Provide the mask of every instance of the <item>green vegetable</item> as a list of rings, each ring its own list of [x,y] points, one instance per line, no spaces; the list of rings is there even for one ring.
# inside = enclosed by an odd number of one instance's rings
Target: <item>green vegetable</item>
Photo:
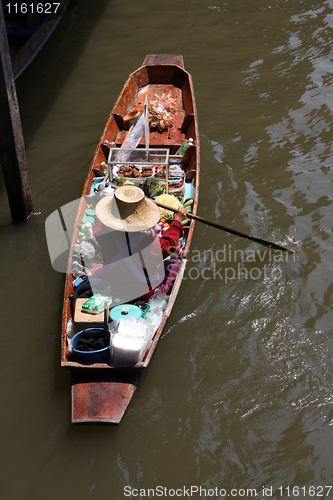
[[[172,213],[167,212],[166,214],[165,212],[163,218],[165,218],[166,222],[172,222],[174,219],[174,214]]]
[[[183,205],[189,214],[192,210],[192,207],[194,200],[192,199],[188,199]],[[182,224],[185,225],[189,223],[190,219],[188,218],[183,220],[188,221],[189,222],[185,222],[183,221]]]
[[[144,181],[142,188],[146,196],[151,197],[155,195],[157,189],[159,189],[159,184],[157,180],[153,178],[152,178]]]
[[[183,227],[184,226],[189,224],[191,219],[187,217],[183,219],[181,223]]]
[[[192,199],[188,199],[183,205],[186,209],[188,212],[191,208],[194,202],[194,200]]]
[[[160,186],[156,188],[156,196],[159,196],[166,193],[166,184],[161,184]]]

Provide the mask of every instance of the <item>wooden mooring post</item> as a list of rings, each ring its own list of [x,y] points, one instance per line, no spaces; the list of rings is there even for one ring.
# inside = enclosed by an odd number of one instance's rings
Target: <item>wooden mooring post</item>
[[[2,4],[0,1],[0,57],[1,61],[0,68],[0,161],[2,166],[8,197],[11,215],[13,222],[19,222],[25,220],[32,211],[32,200],[27,170],[25,150],[23,135],[14,79],[12,69],[10,54],[3,11]]]

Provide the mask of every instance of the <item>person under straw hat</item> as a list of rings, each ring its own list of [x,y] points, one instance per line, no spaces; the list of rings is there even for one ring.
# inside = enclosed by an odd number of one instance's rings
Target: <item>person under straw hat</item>
[[[157,205],[151,200],[145,197],[144,192],[138,187],[130,185],[125,185],[116,189],[114,195],[109,195],[102,198],[96,206],[96,214],[99,220],[106,226],[112,229],[125,232],[135,232],[147,230],[151,228],[160,221],[160,211]]]
[[[130,185],[125,185],[116,189],[114,194],[103,197],[97,204],[95,208],[96,216],[103,225],[116,231],[116,233],[102,231],[99,237],[104,264],[119,260],[117,255],[112,257],[114,247],[122,248],[122,234],[126,233],[127,244],[130,255],[139,250],[140,244],[136,239],[144,236],[141,232],[148,230],[157,224],[161,217],[160,209],[153,201],[145,197],[144,193],[140,188]],[[163,259],[173,254],[183,233],[181,221],[187,216],[187,211],[182,205],[174,215],[174,219],[169,227],[161,237],[154,237],[151,249],[151,256],[150,269],[160,257],[162,252]],[[167,292],[171,287],[179,268],[179,264],[177,260],[170,259],[165,262],[165,277],[160,286],[161,291]],[[149,282],[149,293],[141,299],[147,301],[154,291]],[[96,276],[104,273],[104,267],[96,272]],[[130,239],[128,233],[132,233]]]
[[[148,230],[154,226],[159,222],[161,216],[159,207],[153,201],[145,197],[144,192],[138,187],[130,185],[125,185],[116,189],[114,195],[109,195],[102,198],[98,203],[95,210],[98,218],[105,226],[118,231],[127,232],[136,232]],[[181,222],[187,214],[186,210],[182,206],[174,216],[174,220]]]

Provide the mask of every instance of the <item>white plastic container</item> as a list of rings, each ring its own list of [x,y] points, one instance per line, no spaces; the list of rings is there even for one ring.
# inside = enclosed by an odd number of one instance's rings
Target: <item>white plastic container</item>
[[[137,318],[131,317],[118,320],[115,325],[116,331],[112,336],[110,348],[111,350],[111,362],[117,364],[134,364],[142,360],[150,344],[155,330],[153,326],[147,321],[142,318]]]

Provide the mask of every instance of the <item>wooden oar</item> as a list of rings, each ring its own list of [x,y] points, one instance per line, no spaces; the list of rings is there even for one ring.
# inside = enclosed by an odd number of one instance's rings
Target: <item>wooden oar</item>
[[[187,217],[194,220],[227,232],[252,241],[271,248],[289,252],[291,253],[295,253],[296,249],[291,249],[269,241],[246,234],[236,230],[222,225],[218,223],[190,213],[188,213]],[[179,210],[174,208],[156,201],[152,198],[146,197],[151,200],[158,206],[176,213]],[[119,186],[112,184],[112,185],[116,190]]]
[[[218,223],[190,213],[186,216],[194,220],[216,228],[247,239],[271,248],[285,251],[290,252],[294,252],[294,250],[288,248],[275,243],[271,242],[255,237],[246,234],[231,228],[222,225]],[[159,207],[169,210],[175,213],[178,211],[174,208],[156,201],[152,199]]]

